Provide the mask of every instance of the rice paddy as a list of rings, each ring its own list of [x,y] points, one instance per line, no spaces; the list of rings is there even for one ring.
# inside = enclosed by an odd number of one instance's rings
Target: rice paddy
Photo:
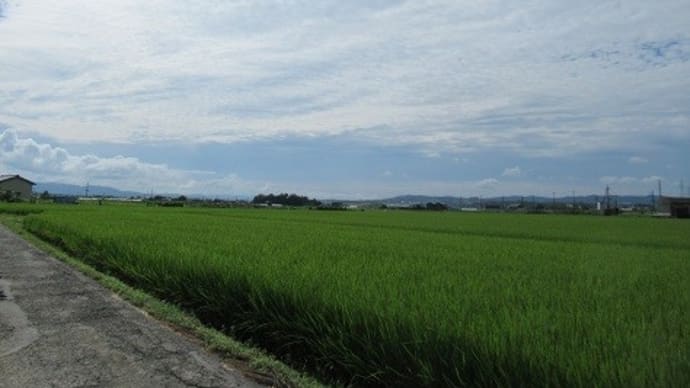
[[[439,213],[394,211],[332,212],[293,210],[155,208],[133,206],[48,206],[43,213],[26,215],[25,228],[101,269],[194,313],[206,322],[276,354],[295,367],[310,371],[327,382],[363,386],[660,386],[690,386],[690,224],[682,220],[623,217]]]

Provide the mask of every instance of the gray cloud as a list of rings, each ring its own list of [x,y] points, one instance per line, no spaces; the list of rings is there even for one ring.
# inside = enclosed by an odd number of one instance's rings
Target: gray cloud
[[[380,144],[413,145],[429,156],[489,149],[508,149],[532,156],[557,156],[613,149],[634,153],[653,144],[689,140],[690,36],[687,31],[690,7],[686,1],[584,1],[578,2],[528,1],[522,2],[418,1],[233,2],[168,0],[83,2],[67,0],[59,2],[20,2],[0,24],[0,121],[62,140],[75,142],[202,141],[232,142],[297,134],[308,136],[344,134]]]

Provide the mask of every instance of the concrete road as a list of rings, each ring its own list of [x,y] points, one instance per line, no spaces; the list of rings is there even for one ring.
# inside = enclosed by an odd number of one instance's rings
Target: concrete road
[[[197,344],[150,318],[109,291],[65,264],[36,249],[0,224],[0,387],[258,387],[259,385],[223,363],[219,358],[205,351]]]

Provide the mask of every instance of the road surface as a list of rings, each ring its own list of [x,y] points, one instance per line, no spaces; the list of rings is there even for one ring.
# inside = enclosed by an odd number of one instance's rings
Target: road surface
[[[220,358],[207,352],[198,344],[147,316],[86,276],[35,248],[0,224],[0,387],[257,387],[262,386],[245,377],[237,370],[223,364]]]

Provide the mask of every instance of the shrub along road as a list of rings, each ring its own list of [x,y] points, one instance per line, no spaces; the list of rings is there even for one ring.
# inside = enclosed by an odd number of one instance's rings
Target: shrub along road
[[[0,224],[0,387],[84,386],[173,387],[179,386],[210,387],[255,387],[259,385],[223,363],[218,357],[208,353],[195,343],[148,317],[95,282],[55,259],[36,249]]]

